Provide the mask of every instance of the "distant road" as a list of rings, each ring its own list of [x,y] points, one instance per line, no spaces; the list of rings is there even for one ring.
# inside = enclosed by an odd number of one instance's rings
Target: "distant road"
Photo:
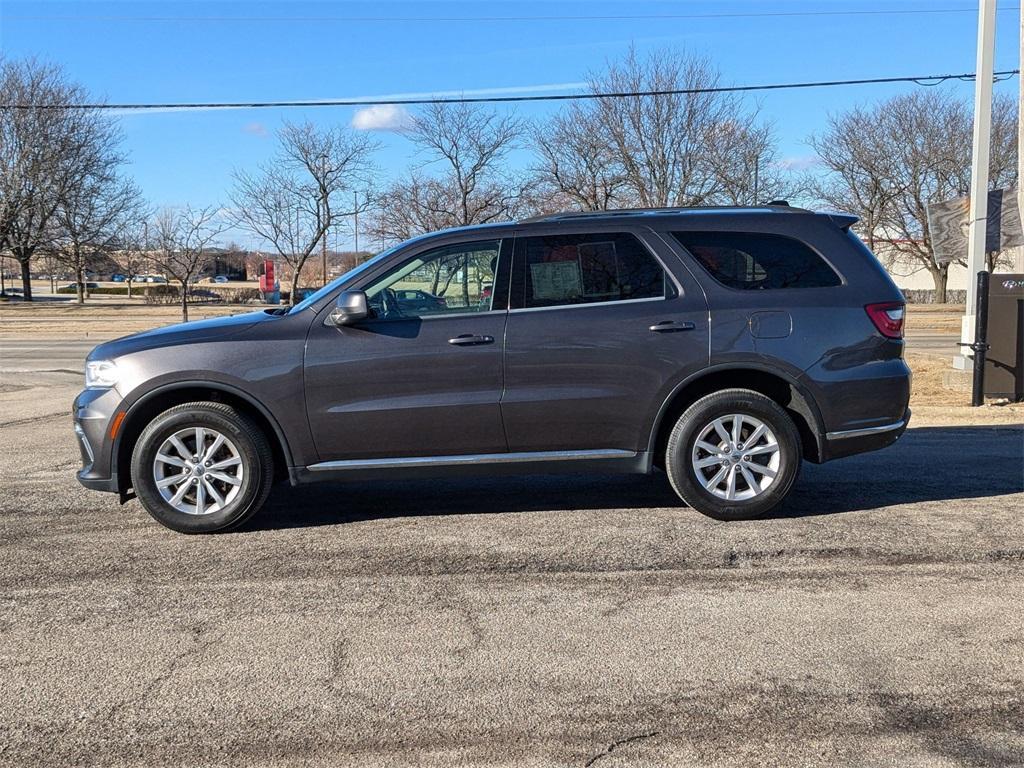
[[[959,349],[957,345],[961,337],[956,333],[926,332],[912,333],[907,334],[906,340],[908,351],[922,353],[942,354],[952,356],[959,353]]]
[[[61,371],[82,372],[87,355],[100,341],[19,340],[12,340],[0,339],[0,373],[11,373]]]

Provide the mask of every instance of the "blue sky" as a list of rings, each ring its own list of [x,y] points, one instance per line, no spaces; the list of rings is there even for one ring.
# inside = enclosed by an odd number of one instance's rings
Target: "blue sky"
[[[111,102],[319,99],[556,86],[577,83],[634,44],[640,52],[671,45],[711,57],[730,83],[746,84],[968,72],[975,68],[976,3],[952,0],[671,1],[596,0],[536,2],[393,1],[359,2],[24,2],[1,0],[0,5],[0,46],[7,57],[34,56],[62,64],[73,78]],[[253,167],[274,152],[273,131],[284,119],[352,123],[357,107],[132,113],[120,116],[133,175],[154,205],[226,202],[233,168]],[[801,163],[809,156],[805,137],[822,127],[829,113],[890,96],[914,86],[890,85],[773,92],[756,97],[764,117],[774,123],[783,157]],[[1020,12],[1016,0],[1001,0],[997,20],[996,69],[1013,69],[1019,66]],[[417,161],[406,139],[380,130],[382,182]],[[623,16],[677,15],[689,18],[479,20],[483,16]],[[526,118],[542,118],[558,105],[521,105],[516,111]],[[962,13],[871,14],[865,10],[922,11],[964,8]],[[942,85],[970,97],[971,84]],[[999,91],[1016,94],[1017,81],[996,85]],[[743,15],[790,12],[803,15]]]

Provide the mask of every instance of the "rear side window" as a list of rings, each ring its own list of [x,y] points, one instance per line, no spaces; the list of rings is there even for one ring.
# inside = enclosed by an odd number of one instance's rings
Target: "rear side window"
[[[831,287],[841,285],[841,279],[825,261],[805,244],[793,238],[772,234],[732,232],[688,232],[673,232],[674,236],[715,280],[730,288],[742,290]]]
[[[666,297],[666,280],[664,270],[658,262],[634,236],[626,233],[585,234],[516,238],[514,283],[512,290],[513,308],[531,308]]]

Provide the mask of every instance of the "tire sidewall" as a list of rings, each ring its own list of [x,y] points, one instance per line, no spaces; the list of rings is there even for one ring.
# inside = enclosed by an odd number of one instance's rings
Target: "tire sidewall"
[[[200,406],[186,410],[173,409],[160,415],[149,424],[140,436],[134,448],[131,466],[132,483],[136,494],[147,511],[162,524],[174,530],[185,533],[204,533],[228,529],[239,524],[249,516],[259,499],[266,467],[262,466],[260,452],[252,435],[252,427],[240,419],[235,419],[210,408]],[[203,427],[215,429],[233,442],[242,458],[244,469],[242,484],[236,497],[222,509],[207,515],[190,515],[174,509],[159,493],[153,473],[153,462],[160,447],[171,434],[192,427]]]
[[[702,513],[721,520],[740,520],[764,516],[777,509],[783,502],[795,483],[803,459],[799,434],[793,421],[777,403],[753,391],[735,390],[716,393],[700,400],[684,412],[670,438],[666,463],[672,484],[682,499]],[[693,448],[702,430],[715,419],[730,414],[749,415],[765,423],[774,434],[780,446],[780,467],[776,479],[764,493],[748,501],[728,501],[715,496],[705,489],[696,476],[691,461]]]

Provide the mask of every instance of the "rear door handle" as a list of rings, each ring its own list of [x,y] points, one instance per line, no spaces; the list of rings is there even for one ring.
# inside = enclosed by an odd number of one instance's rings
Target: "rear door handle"
[[[650,326],[649,330],[653,332],[662,333],[669,333],[694,330],[696,326],[694,322],[687,321],[683,322],[678,322],[669,320],[660,322]]]
[[[448,340],[450,344],[460,346],[470,346],[490,344],[494,342],[494,337],[487,335],[483,335],[463,334]]]

